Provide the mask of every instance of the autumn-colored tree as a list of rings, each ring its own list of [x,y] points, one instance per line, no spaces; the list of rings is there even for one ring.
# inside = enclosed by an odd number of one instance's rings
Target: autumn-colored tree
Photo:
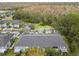
[[[43,49],[35,48],[30,48],[32,49],[28,49],[28,50],[25,54],[25,55],[30,56],[44,56],[45,54],[44,50]]]

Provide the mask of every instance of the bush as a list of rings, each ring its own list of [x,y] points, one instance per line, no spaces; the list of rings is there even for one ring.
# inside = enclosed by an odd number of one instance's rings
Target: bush
[[[60,53],[57,49],[53,48],[46,48],[45,51],[47,56],[56,56],[60,55]]]

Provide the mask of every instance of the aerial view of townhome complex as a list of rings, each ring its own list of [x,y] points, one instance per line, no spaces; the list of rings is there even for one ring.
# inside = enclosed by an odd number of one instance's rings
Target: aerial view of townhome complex
[[[46,3],[42,2],[37,3],[35,2],[27,2],[29,3],[23,2],[0,2],[0,56],[78,56],[79,54],[79,3],[75,2],[74,3],[64,2],[60,3],[62,2],[57,3],[55,2]]]

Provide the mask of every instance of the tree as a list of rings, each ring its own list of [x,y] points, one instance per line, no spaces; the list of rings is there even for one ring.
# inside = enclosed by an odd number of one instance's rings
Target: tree
[[[15,12],[13,18],[14,19],[19,19],[25,22],[38,23],[42,23],[44,25],[48,25],[52,24],[52,21],[56,18],[51,14],[44,13],[34,12],[36,13],[32,12],[29,12],[22,9],[19,9],[15,10]]]
[[[64,15],[66,16],[61,17],[60,21],[59,21],[57,26],[59,30],[67,39],[67,41],[69,45],[70,51],[71,53],[76,52],[77,53],[78,52],[78,48],[76,47],[79,47],[79,42],[78,44],[79,38],[79,14],[77,13],[72,13],[68,14]]]
[[[28,49],[28,50],[25,54],[25,55],[30,56],[44,56],[45,54],[45,53],[42,49],[38,48],[32,48]]]
[[[9,56],[14,56],[15,54],[14,55],[14,50],[12,49],[7,49],[7,50],[4,54],[4,55]]]
[[[78,52],[78,47],[76,43],[75,42],[74,40],[70,45],[70,53],[74,54],[74,53]]]
[[[46,48],[45,51],[47,56],[55,56],[60,55],[60,53],[57,49],[53,48]]]

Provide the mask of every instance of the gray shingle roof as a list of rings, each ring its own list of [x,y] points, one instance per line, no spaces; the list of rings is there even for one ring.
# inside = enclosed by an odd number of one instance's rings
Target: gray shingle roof
[[[10,22],[14,24],[19,24],[21,22],[18,20],[0,20],[0,24],[6,23]]]
[[[13,36],[13,34],[7,35],[9,34],[0,34],[0,47],[2,47],[3,45],[3,47],[10,41],[12,36]]]
[[[49,47],[55,47],[55,46],[59,48],[62,47],[67,47],[67,46],[63,39],[59,34],[55,34],[45,35],[33,35],[27,34],[29,35],[21,35],[20,38],[19,42],[14,46],[17,47],[31,47],[29,48],[36,47],[44,48]]]

